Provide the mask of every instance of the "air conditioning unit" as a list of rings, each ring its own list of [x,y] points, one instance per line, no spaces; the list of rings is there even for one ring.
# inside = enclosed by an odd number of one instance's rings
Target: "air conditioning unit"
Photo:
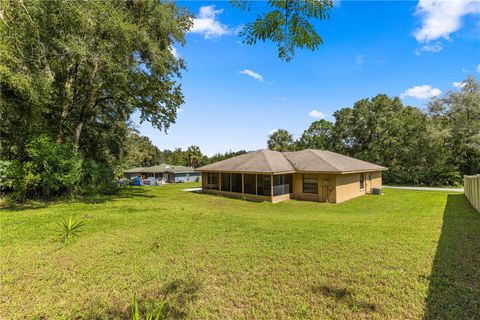
[[[372,188],[371,190],[371,194],[376,195],[382,195],[382,189],[380,188]]]

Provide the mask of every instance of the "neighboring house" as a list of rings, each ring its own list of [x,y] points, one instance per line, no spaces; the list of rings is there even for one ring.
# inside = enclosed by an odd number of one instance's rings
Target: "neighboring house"
[[[169,165],[167,164],[156,165],[158,166],[144,167],[140,167],[134,168],[124,171],[124,175],[128,178],[132,178],[138,176],[144,179],[153,177],[157,180],[159,180],[163,183],[194,182],[201,180],[201,174],[190,167]]]
[[[201,167],[196,170],[202,171],[202,190],[207,193],[211,193],[253,200],[277,202],[289,199],[295,199],[337,203],[342,202],[367,193],[371,193],[373,188],[382,188],[382,171],[387,170],[387,168],[332,152],[328,151],[308,149],[294,152],[280,152],[268,150],[260,150],[251,152]]]

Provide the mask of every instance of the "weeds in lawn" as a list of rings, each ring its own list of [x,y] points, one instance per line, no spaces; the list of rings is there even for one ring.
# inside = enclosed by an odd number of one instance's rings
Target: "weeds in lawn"
[[[81,229],[84,225],[84,221],[82,220],[77,220],[73,217],[75,216],[70,216],[68,220],[66,219],[60,222],[57,222],[57,224],[60,228],[59,235],[60,233],[60,238],[59,238],[61,242],[65,243],[71,238],[79,235]]]
[[[131,307],[131,319],[134,320],[139,320],[143,319],[147,320],[158,320],[165,319],[162,314],[164,313],[165,305],[165,300],[164,298],[156,308],[154,304],[149,304],[145,306],[145,314],[144,318],[141,317],[139,306],[138,302],[136,298],[136,295],[134,295]]]

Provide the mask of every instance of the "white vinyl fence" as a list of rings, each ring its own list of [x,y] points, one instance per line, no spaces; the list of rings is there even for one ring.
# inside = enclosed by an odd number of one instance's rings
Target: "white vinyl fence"
[[[475,209],[479,212],[480,212],[480,174],[472,176],[464,176],[464,191],[465,195]]]

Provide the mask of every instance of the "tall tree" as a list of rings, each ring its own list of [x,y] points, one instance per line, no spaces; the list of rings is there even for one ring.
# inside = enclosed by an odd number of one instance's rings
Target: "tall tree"
[[[451,151],[451,162],[459,166],[460,170],[466,174],[475,174],[480,172],[480,83],[472,75],[462,82],[462,86],[460,91],[449,91],[444,97],[437,99],[433,99],[429,104],[429,114],[448,131],[448,137],[447,142]]]
[[[174,165],[180,165],[185,166],[186,164],[186,153],[180,148],[175,148],[174,151],[172,151],[166,159],[165,158],[166,163]]]
[[[293,149],[294,145],[293,135],[288,132],[287,130],[283,129],[278,129],[270,135],[269,135],[267,143],[268,147],[270,150],[279,151],[290,151]]]
[[[201,161],[203,156],[198,146],[190,146],[186,151],[186,164],[189,166],[194,168],[198,166]]]
[[[331,149],[333,144],[332,138],[334,125],[330,122],[324,119],[321,119],[312,123],[308,129],[304,131],[297,143],[297,147],[301,149],[305,149],[309,148],[316,149]]]

